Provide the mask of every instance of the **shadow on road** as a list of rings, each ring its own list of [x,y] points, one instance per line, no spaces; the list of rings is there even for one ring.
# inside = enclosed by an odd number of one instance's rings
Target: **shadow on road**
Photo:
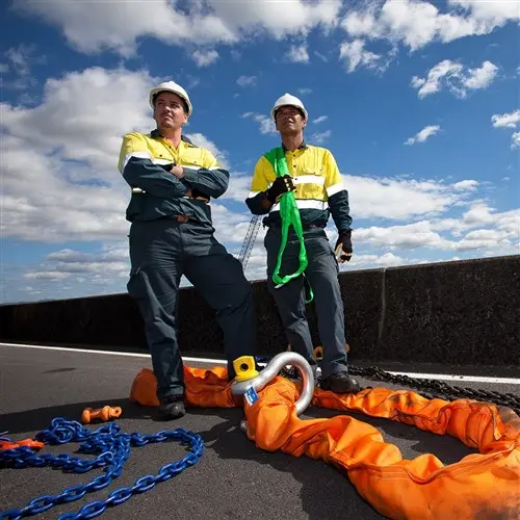
[[[289,472],[301,486],[300,497],[302,508],[310,520],[327,519],[335,520],[340,516],[346,518],[359,518],[365,520],[379,520],[383,518],[359,494],[346,475],[330,465],[304,457],[299,458],[278,452],[273,453],[260,450],[240,429],[240,420],[244,417],[242,409],[214,409],[190,408],[186,417],[192,416],[218,418],[219,422],[204,431],[198,431],[204,439],[208,450],[212,450],[222,459],[253,461],[269,466],[278,472]],[[9,437],[17,438],[17,434],[31,434],[48,427],[55,416],[79,420],[85,407],[100,408],[105,405],[124,407],[124,416],[119,421],[125,429],[124,420],[154,420],[156,409],[137,406],[126,398],[49,407],[0,415],[0,432],[7,430]],[[450,436],[439,436],[396,422],[368,417],[354,412],[353,417],[371,424],[382,432],[385,441],[397,444],[401,450],[404,458],[410,459],[424,453],[433,453],[446,465],[457,462],[464,456],[475,452]],[[303,418],[323,417],[334,417],[339,412],[310,407]],[[173,421],[165,424],[159,428],[171,429],[183,424]]]
[[[62,417],[68,420],[76,420],[81,423],[81,416],[84,409],[88,407],[94,409],[101,408],[107,405],[112,407],[121,406],[124,411],[124,415],[123,419],[144,419],[148,420],[153,419],[156,411],[152,408],[148,408],[142,407],[131,402],[128,398],[97,401],[89,401],[81,403],[54,406],[11,413],[4,414],[0,415],[0,432],[8,431],[7,436],[15,438],[16,434],[25,433],[37,432],[49,427],[53,418]]]

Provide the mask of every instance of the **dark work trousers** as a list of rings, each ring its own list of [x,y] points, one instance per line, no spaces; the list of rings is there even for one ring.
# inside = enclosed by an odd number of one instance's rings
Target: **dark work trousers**
[[[338,278],[339,267],[324,230],[319,228],[304,230],[304,239],[308,260],[308,265],[305,275],[312,288],[314,295],[314,302],[318,320],[318,331],[325,355],[321,363],[322,374],[324,378],[338,371],[348,371],[344,322],[344,310]],[[310,363],[315,365],[312,340],[306,316],[304,279],[301,275],[276,290],[272,275],[275,269],[282,236],[281,229],[276,227],[268,230],[263,243],[267,251],[267,267],[268,287],[275,300],[285,330],[286,336],[292,350],[300,354]],[[279,275],[293,274],[299,267],[299,257],[300,245],[296,236],[291,228],[283,256]]]
[[[173,219],[162,219],[148,222],[133,222],[129,234],[131,269],[130,277],[127,287],[129,293],[138,305],[145,324],[146,337],[151,353],[153,368],[158,382],[157,393],[159,400],[184,393],[183,366],[178,344],[178,293],[180,281],[183,274],[203,296],[207,302],[216,312],[216,319],[223,332],[230,380],[234,375],[232,361],[240,356],[256,354],[256,319],[252,287],[244,276],[241,263],[226,251],[225,247],[214,238],[212,228],[193,221],[181,223]]]

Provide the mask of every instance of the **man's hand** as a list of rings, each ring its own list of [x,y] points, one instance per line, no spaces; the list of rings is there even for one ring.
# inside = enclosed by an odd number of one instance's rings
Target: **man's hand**
[[[272,185],[265,193],[267,198],[271,204],[274,204],[282,194],[286,193],[295,189],[294,185],[293,180],[289,175],[284,175],[286,176],[276,178],[276,179]]]
[[[170,169],[170,173],[175,176],[175,177],[180,179],[181,178],[185,175],[184,174],[182,166],[176,165]]]
[[[342,263],[350,261],[353,253],[351,238],[351,232],[350,228],[349,230],[340,230],[338,236],[335,248],[335,252],[338,262]]]

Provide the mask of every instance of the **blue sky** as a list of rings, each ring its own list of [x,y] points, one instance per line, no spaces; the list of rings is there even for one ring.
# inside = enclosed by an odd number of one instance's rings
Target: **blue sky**
[[[129,268],[127,242],[128,223],[123,219],[130,192],[116,168],[121,136],[134,129],[148,131],[154,127],[146,97],[150,87],[164,79],[173,79],[188,88],[195,110],[185,132],[218,155],[231,171],[230,190],[212,206],[217,235],[233,254],[238,252],[251,217],[244,202],[256,159],[280,142],[269,119],[270,106],[286,91],[301,98],[311,115],[305,139],[333,151],[350,194],[355,258],[343,268],[353,270],[520,253],[520,132],[518,26],[520,15],[515,2],[385,2],[299,1],[288,2],[156,1],[144,13],[136,2],[61,2],[52,4],[15,0],[2,5],[3,45],[0,66],[2,81],[2,303],[125,292]],[[245,273],[250,280],[265,278],[265,256],[261,230]],[[331,219],[328,231],[332,244],[337,236]]]

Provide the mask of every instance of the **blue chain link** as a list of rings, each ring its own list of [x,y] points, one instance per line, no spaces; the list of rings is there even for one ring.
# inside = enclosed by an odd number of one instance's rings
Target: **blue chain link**
[[[9,463],[16,468],[52,466],[69,472],[84,473],[99,467],[104,467],[103,473],[87,484],[73,486],[56,495],[43,495],[28,502],[26,506],[20,509],[13,509],[0,513],[0,519],[17,520],[24,517],[42,513],[59,504],[69,503],[83,498],[86,494],[106,488],[115,479],[121,475],[123,467],[130,455],[131,447],[140,447],[151,443],[167,441],[177,441],[190,447],[189,453],[180,460],[163,466],[156,476],[148,475],[139,478],[132,487],[123,487],[110,493],[107,499],[93,501],[82,507],[78,513],[70,512],[59,516],[57,520],[74,520],[94,518],[104,513],[107,507],[119,505],[131,498],[133,494],[146,492],[160,482],[164,482],[182,472],[189,466],[196,464],[204,452],[204,442],[201,436],[182,428],[147,435],[119,433],[120,427],[115,422],[111,422],[93,431],[83,427],[79,422],[58,417],[52,420],[50,427],[37,434],[35,440],[51,445],[80,442],[79,452],[99,455],[94,459],[83,459],[66,454],[54,455],[50,454],[36,455],[32,448],[23,446],[0,452],[0,463]]]

